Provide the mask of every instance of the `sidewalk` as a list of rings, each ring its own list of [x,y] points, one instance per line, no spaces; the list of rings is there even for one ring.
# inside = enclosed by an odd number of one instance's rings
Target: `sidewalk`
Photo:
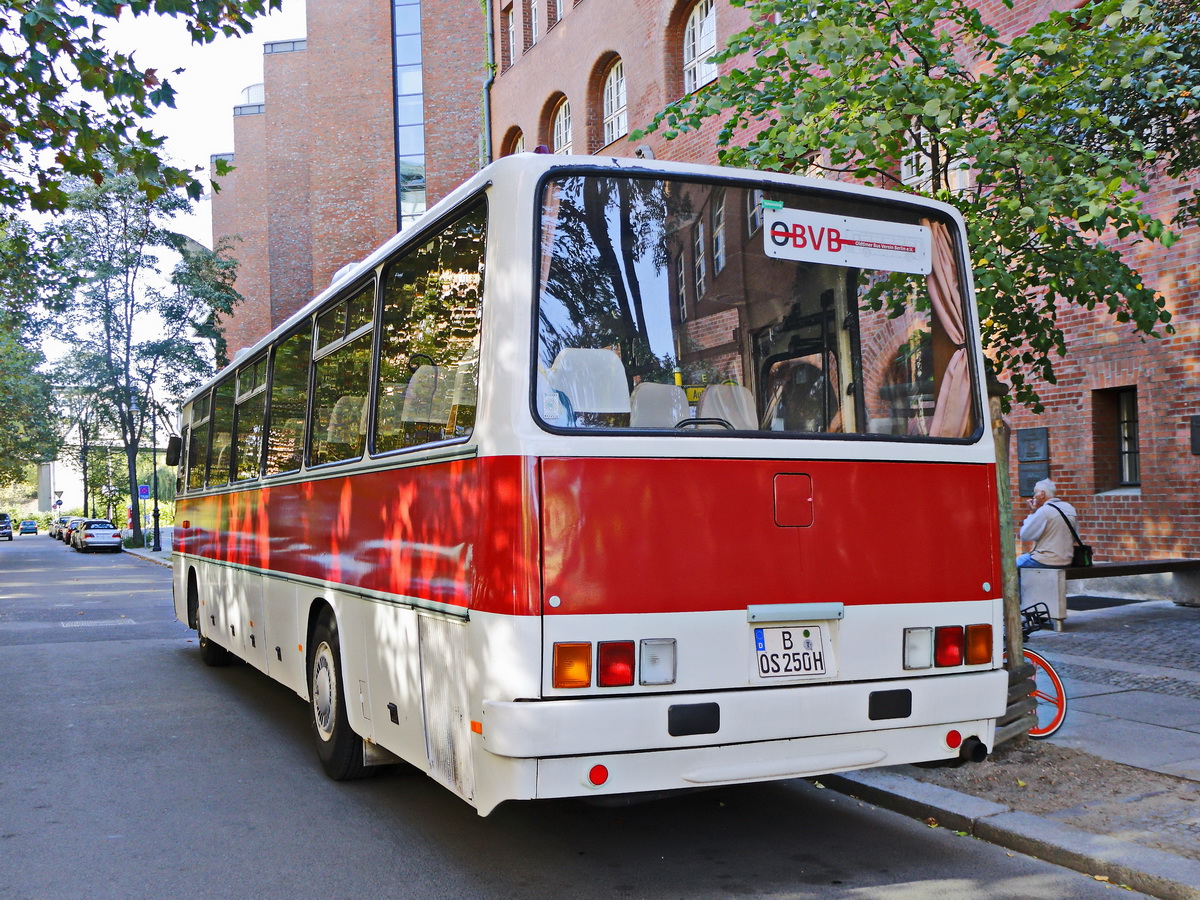
[[[160,541],[161,551],[156,552],[146,548],[127,548],[125,552],[157,564],[169,567],[172,565],[172,548],[173,526],[160,527]],[[152,542],[152,531],[148,529],[144,532]]]
[[[1073,597],[1064,632],[1037,632],[1029,644],[1053,663],[1066,685],[1070,705],[1064,727],[1046,742],[1023,740],[1004,745],[986,763],[956,769],[924,769],[908,766],[870,770],[822,779],[828,786],[903,813],[1162,898],[1200,898],[1200,608],[1180,607],[1169,601],[1124,602]]]

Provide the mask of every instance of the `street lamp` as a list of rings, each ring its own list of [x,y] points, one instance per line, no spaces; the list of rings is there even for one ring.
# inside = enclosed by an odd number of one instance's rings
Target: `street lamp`
[[[156,432],[156,411],[153,397],[148,388],[148,396],[151,416],[152,434],[152,491],[153,505],[152,510],[153,536],[152,551],[161,553],[160,530],[160,518],[158,499],[157,449]]]

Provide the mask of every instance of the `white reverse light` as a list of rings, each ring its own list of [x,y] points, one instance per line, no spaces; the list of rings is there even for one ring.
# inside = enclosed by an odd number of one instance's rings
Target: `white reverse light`
[[[928,627],[921,628],[908,628],[904,630],[903,665],[905,669],[919,669],[930,668],[933,663],[933,629]]]
[[[639,668],[641,685],[658,685],[673,684],[676,679],[676,639],[642,639],[640,643],[640,661]]]

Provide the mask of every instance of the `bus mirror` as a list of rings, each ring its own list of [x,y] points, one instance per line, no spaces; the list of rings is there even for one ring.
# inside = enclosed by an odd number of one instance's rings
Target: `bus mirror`
[[[176,435],[169,438],[165,454],[165,463],[169,466],[178,466],[181,454],[181,437]]]

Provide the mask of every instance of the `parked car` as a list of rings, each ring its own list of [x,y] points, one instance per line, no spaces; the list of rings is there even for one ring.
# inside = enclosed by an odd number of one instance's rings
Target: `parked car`
[[[86,520],[84,517],[69,517],[64,527],[61,538],[64,543],[71,544],[71,540],[73,531],[81,523]]]
[[[61,540],[62,534],[69,517],[65,516],[59,516],[52,519],[50,526],[48,529],[48,533],[52,538]]]
[[[74,531],[72,537],[72,545],[77,551],[84,552],[103,550],[108,550],[112,552],[122,552],[123,548],[121,532],[110,522],[106,520],[83,520]]]
[[[9,514],[5,513],[0,513],[0,537],[9,541],[13,540],[12,522]]]
[[[36,521],[32,520],[23,520],[20,524],[18,530],[18,534],[33,534],[35,535],[39,533],[38,525]]]

